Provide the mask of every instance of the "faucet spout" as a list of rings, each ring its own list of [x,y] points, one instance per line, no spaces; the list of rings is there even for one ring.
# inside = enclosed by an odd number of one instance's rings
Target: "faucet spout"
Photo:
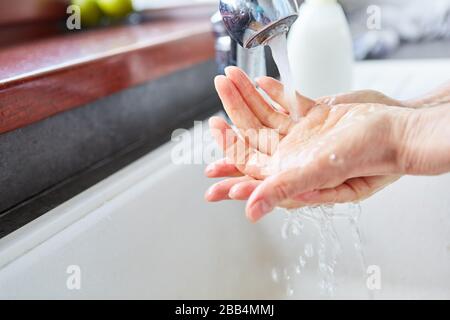
[[[296,0],[221,0],[219,8],[226,28],[233,39],[243,47],[249,49],[265,44],[272,38],[282,33],[286,33],[297,18],[298,7]]]

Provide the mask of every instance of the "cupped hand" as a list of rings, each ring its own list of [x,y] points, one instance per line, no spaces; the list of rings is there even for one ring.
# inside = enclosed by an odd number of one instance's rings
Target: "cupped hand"
[[[206,196],[208,201],[217,201],[229,198],[246,200],[248,197],[247,214],[251,220],[256,221],[276,206],[291,208],[315,204],[346,202],[364,199],[399,177],[389,174],[395,170],[396,148],[393,137],[399,133],[392,129],[392,123],[403,116],[406,109],[379,104],[357,103],[348,104],[349,95],[345,95],[313,101],[297,94],[298,107],[303,117],[297,124],[293,122],[285,110],[288,110],[281,83],[269,78],[260,79],[257,84],[278,104],[278,110],[274,109],[259,93],[243,72],[236,68],[228,68],[227,77],[219,76],[216,80],[216,87],[228,114],[236,127],[237,133],[221,118],[212,118],[210,123],[213,134],[228,158],[208,167],[206,173],[208,177],[229,176],[233,177],[212,186]],[[353,101],[382,101],[389,104],[401,104],[398,102],[373,91],[353,93]]]

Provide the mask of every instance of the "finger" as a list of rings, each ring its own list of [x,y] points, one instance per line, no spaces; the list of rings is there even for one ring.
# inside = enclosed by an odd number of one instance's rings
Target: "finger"
[[[331,106],[334,105],[344,104],[361,103],[370,103],[372,99],[371,95],[368,95],[366,91],[354,91],[356,92],[344,93],[331,96],[327,96],[317,99],[317,102]]]
[[[359,200],[355,192],[348,184],[343,184],[335,188],[330,188],[321,190],[317,190],[305,193],[302,194],[293,198],[297,201],[300,201],[306,204],[311,205],[331,204],[351,202]]]
[[[402,104],[400,101],[390,98],[379,92],[371,90],[363,90],[361,91],[356,91],[348,93],[338,94],[338,95],[319,98],[317,101],[324,104],[331,105],[347,104],[362,103],[372,103],[390,105],[401,106]]]
[[[234,131],[223,118],[219,117],[210,117],[209,122],[210,130],[213,137],[216,141],[219,147],[224,151],[226,151],[227,147],[235,143],[239,139],[237,135]]]
[[[267,127],[264,126],[249,108],[238,90],[235,86],[232,81],[223,76],[218,76],[215,80],[216,89],[223,103],[225,109],[232,121],[238,129],[240,133],[248,142],[251,146],[264,153],[272,154],[281,139],[277,131],[271,130],[270,134],[267,134]],[[260,137],[265,131],[266,133],[260,138]]]
[[[212,178],[233,177],[242,176],[242,174],[237,168],[230,160],[226,159],[222,159],[208,165],[205,170],[205,174],[208,178]]]
[[[249,199],[246,209],[247,216],[251,221],[255,222],[271,211],[281,203],[285,201],[292,200],[296,195],[324,188],[325,182],[332,184],[340,178],[334,176],[335,172],[326,172],[329,171],[316,163],[303,167],[285,171],[279,174],[266,179],[262,184],[258,186]]]
[[[292,120],[285,114],[277,111],[263,98],[247,75],[240,69],[236,67],[228,67],[225,71],[227,76],[234,84],[247,104],[248,106],[260,121],[261,123],[270,128],[277,129],[281,134],[286,135],[289,129],[293,124]]]
[[[259,180],[251,180],[249,181],[241,182],[236,184],[231,188],[229,193],[229,197],[234,200],[247,200],[255,189],[263,182]]]
[[[256,178],[263,179],[266,165],[269,160],[269,156],[256,150],[250,146],[238,136],[226,122],[225,120],[219,117],[212,117],[209,122],[212,134],[218,144],[223,150],[226,156],[231,163],[235,164],[236,168],[241,172]]]
[[[382,187],[384,187],[398,179],[400,177],[392,176],[374,176],[372,177],[363,177],[353,178],[348,180],[338,187],[314,191],[302,194],[294,198],[296,201],[300,201],[310,205],[312,204],[317,205],[322,204],[345,203],[350,202],[361,201],[376,193]]]
[[[225,110],[232,121],[239,129],[263,128],[262,124],[259,120],[248,107],[238,91],[231,80],[230,80],[224,76],[217,76],[215,79],[215,86],[220,98],[224,105]]]
[[[265,91],[272,100],[281,106],[288,112],[290,103],[289,98],[285,96],[284,86],[281,82],[273,78],[269,77],[263,77],[256,80],[257,83],[260,88]],[[303,96],[296,92],[296,100],[298,109],[301,116],[305,116],[317,103],[313,100]]]
[[[317,103],[322,104],[324,104],[330,106],[341,104],[346,104],[351,102],[348,101],[350,101],[349,97],[346,95],[342,95],[344,96],[328,96],[317,99]]]
[[[209,202],[215,202],[225,200],[229,200],[229,193],[231,188],[235,185],[242,182],[247,181],[252,179],[251,177],[245,176],[244,177],[230,178],[219,182],[211,186],[208,190],[205,195],[205,200]]]

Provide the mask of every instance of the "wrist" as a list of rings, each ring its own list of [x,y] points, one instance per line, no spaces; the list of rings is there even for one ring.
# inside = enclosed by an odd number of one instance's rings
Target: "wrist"
[[[445,105],[450,103],[450,82],[444,85],[443,85],[431,93],[428,94],[419,98],[402,101],[403,105],[408,107],[417,109],[422,108],[426,108],[440,106]]]
[[[399,174],[422,175],[432,175],[444,173],[450,170],[450,131],[448,124],[450,121],[450,113],[447,105],[428,109],[411,110],[398,116],[394,125],[395,134],[393,139],[397,140],[397,149],[396,166]]]
[[[421,119],[420,110],[413,110],[411,111],[400,114],[395,117],[394,126],[394,133],[393,138],[396,144],[397,155],[396,158],[396,169],[397,173],[402,175],[409,174],[417,169],[417,158],[414,154],[414,144],[419,139],[418,134]]]
[[[373,140],[377,148],[368,149],[366,157],[372,159],[368,162],[370,165],[369,174],[384,175],[403,175],[404,169],[404,164],[405,150],[403,142],[405,138],[412,114],[415,110],[410,108],[400,107],[384,106],[381,112],[377,113],[373,127],[367,126],[368,134],[373,133],[377,137]]]

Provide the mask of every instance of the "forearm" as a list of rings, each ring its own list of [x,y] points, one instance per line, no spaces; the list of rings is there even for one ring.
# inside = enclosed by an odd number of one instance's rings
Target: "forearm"
[[[450,172],[450,103],[437,107],[426,109],[412,111],[400,120],[398,133],[398,155],[397,159],[399,170],[401,174],[423,175],[435,175]]]
[[[432,107],[444,105],[450,103],[450,81],[445,84],[439,87],[435,90],[428,94],[422,97],[408,100],[403,102],[407,107],[416,108],[415,109]]]

